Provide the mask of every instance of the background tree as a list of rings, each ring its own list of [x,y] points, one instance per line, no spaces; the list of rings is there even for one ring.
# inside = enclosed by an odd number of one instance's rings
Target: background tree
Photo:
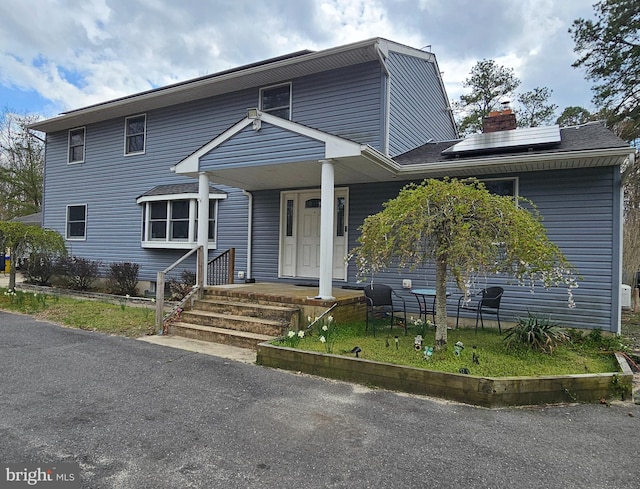
[[[595,120],[595,117],[586,109],[580,106],[567,106],[557,119],[555,123],[563,127],[580,125]]]
[[[435,180],[430,178],[419,185],[411,184],[403,188],[397,197],[385,203],[382,211],[366,218],[360,229],[359,245],[350,254],[350,258],[355,258],[359,276],[363,278],[393,266],[413,268],[435,262],[436,312],[436,349],[446,348],[447,338],[446,286],[448,276],[454,278],[458,287],[467,295],[474,275],[504,273],[517,278],[521,284],[540,282],[546,287],[562,284],[569,285],[569,306],[573,306],[571,290],[576,284],[572,268],[556,245],[549,240],[538,213],[531,202],[521,199],[522,204],[529,206],[530,210],[515,205],[513,197],[496,196],[488,192],[482,183],[474,179],[462,181],[455,179]]]
[[[549,88],[543,87],[536,87],[533,90],[519,94],[517,98],[518,102],[518,107],[516,111],[517,119],[517,123],[519,127],[536,127],[551,124],[558,106],[549,102],[552,92]]]
[[[593,101],[596,107],[606,110],[607,126],[615,131],[623,139],[630,142],[640,138],[640,8],[638,0],[601,0],[594,5],[595,20],[576,19],[569,30],[575,43],[574,51],[580,56],[572,66],[586,69],[586,78],[592,80],[597,84],[592,87],[594,94]]]
[[[520,80],[515,76],[513,69],[498,65],[494,60],[483,59],[477,62],[471,70],[470,75],[463,83],[464,87],[471,88],[471,93],[462,95],[459,102],[454,102],[454,108],[463,115],[458,123],[460,133],[465,135],[481,131],[483,117],[488,116],[491,111],[498,109],[501,101],[505,99],[511,100],[513,93],[520,84]]]
[[[5,110],[0,123],[0,219],[7,220],[12,218],[37,212],[41,210],[44,161],[44,144],[37,136],[27,130],[27,125],[38,120],[38,116],[18,116]]]
[[[9,286],[10,290],[15,288],[16,278],[16,262],[18,257],[24,256],[27,252],[31,253],[46,254],[63,254],[65,251],[65,245],[63,237],[57,232],[49,229],[43,229],[38,226],[27,225],[19,222],[0,221],[0,250],[9,249],[11,254],[11,260]]]

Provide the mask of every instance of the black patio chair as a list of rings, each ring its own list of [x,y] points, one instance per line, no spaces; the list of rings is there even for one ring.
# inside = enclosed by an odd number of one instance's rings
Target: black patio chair
[[[493,286],[484,289],[477,293],[474,299],[467,303],[464,302],[464,295],[458,301],[456,324],[457,329],[461,310],[476,311],[476,319],[475,330],[477,333],[478,321],[479,319],[484,330],[483,319],[483,312],[496,315],[498,324],[499,331],[501,334],[501,326],[499,312],[501,301],[504,291],[503,287]]]
[[[375,321],[376,317],[390,317],[390,327],[393,328],[395,315],[402,313],[402,318],[405,335],[407,334],[406,306],[404,298],[397,294],[391,287],[381,284],[368,285],[364,288],[364,292],[366,300],[366,326],[365,333],[367,333],[369,328],[369,318],[372,317],[372,327],[374,337],[375,335]],[[394,297],[401,302],[402,306],[394,306]]]

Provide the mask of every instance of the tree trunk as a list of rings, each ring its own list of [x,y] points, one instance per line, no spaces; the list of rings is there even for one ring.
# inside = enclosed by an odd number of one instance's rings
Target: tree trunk
[[[16,267],[15,258],[13,250],[11,250],[10,253],[10,262],[9,277],[9,281],[8,290],[12,290],[11,291],[15,290],[16,282]]]
[[[435,307],[436,311],[435,319],[436,325],[435,350],[444,350],[447,346],[447,323],[446,300],[446,278],[447,262],[446,257],[438,257],[436,260],[436,275],[435,282],[436,292]]]

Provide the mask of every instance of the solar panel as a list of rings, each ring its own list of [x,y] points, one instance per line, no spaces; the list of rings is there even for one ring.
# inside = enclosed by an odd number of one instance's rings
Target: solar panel
[[[465,153],[482,152],[487,152],[491,150],[507,150],[524,147],[531,147],[550,146],[561,142],[560,129],[558,125],[551,126],[524,128],[471,135],[462,141],[442,151],[442,155],[457,155]]]

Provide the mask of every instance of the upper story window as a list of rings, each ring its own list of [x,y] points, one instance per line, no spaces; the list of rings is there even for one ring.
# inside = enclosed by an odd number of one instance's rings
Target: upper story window
[[[125,121],[125,155],[145,153],[146,127],[146,115],[139,115],[126,118]]]
[[[82,240],[86,239],[87,207],[85,203],[81,205],[68,205],[66,215],[66,240]]]
[[[286,83],[286,84],[269,87],[267,87],[260,89],[260,110],[266,113],[286,119],[291,119],[291,83]]]
[[[198,234],[198,201],[197,184],[158,186],[137,199],[137,203],[143,205],[142,234],[141,245],[145,248],[191,248],[197,244]],[[216,248],[217,228],[216,224],[217,220],[218,200],[226,198],[226,194],[214,188],[210,194],[209,207],[208,238],[210,248]]]
[[[80,163],[84,161],[85,157],[85,127],[70,130],[68,134],[68,163]]]

